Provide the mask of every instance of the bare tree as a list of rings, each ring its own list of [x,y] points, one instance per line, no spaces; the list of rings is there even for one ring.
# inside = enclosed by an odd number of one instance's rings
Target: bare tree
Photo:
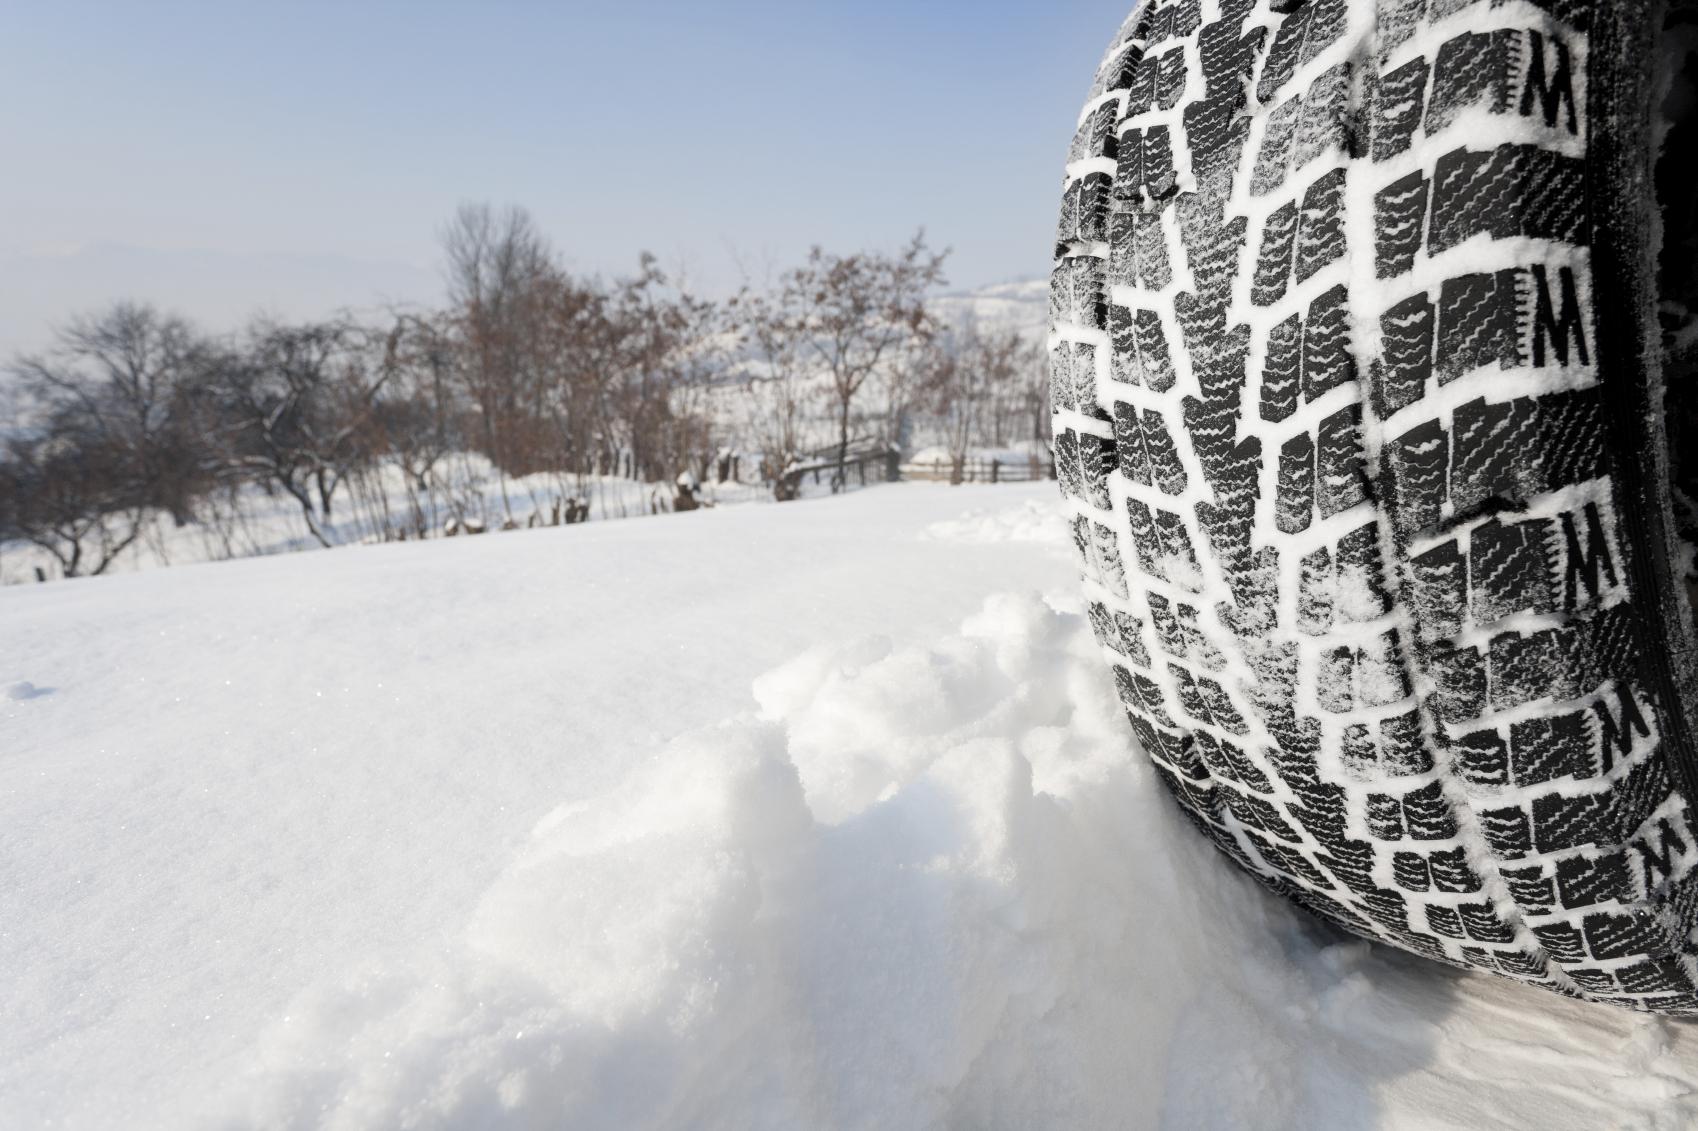
[[[1041,343],[1031,342],[1023,347],[1017,359],[1018,375],[1014,402],[1027,424],[1025,429],[1026,439],[1049,441],[1052,431],[1052,415],[1050,409],[1049,370],[1048,359]]]
[[[55,346],[48,353],[20,358],[9,367],[27,414],[52,422],[51,437],[74,435],[80,448],[102,450],[107,472],[124,479],[124,494],[138,505],[167,509],[180,524],[189,520],[191,501],[209,467],[205,449],[191,424],[193,403],[207,374],[211,353],[207,342],[181,318],[162,314],[150,306],[121,301],[98,313],[77,317],[58,332]]]
[[[461,348],[459,371],[478,416],[481,444],[500,474],[503,506],[511,519],[511,504],[507,494],[506,474],[516,467],[523,443],[517,432],[521,404],[538,401],[533,361],[539,352],[536,339],[543,331],[544,300],[549,283],[558,277],[552,250],[527,211],[515,206],[498,211],[486,204],[468,203],[462,205],[441,235],[447,262],[447,284]]]
[[[382,344],[390,376],[374,399],[368,426],[374,453],[388,456],[401,473],[413,536],[422,537],[439,524],[436,484],[437,469],[445,458],[463,444],[462,415],[452,376],[452,345],[442,319],[427,314],[391,310],[392,325]]]
[[[775,496],[780,502],[795,499],[797,483],[786,473],[801,457],[807,386],[805,379],[802,330],[793,312],[767,296],[745,292],[737,299],[736,316],[751,359],[743,368],[743,428],[762,453],[762,475],[772,483]]]
[[[1000,446],[1006,441],[1003,426],[1006,407],[1024,372],[1030,349],[1015,330],[987,331],[971,320],[959,328],[940,337],[934,363],[926,374],[926,394],[951,456],[953,482],[960,482],[969,453],[976,444]]]
[[[710,441],[707,422],[692,413],[695,393],[718,380],[729,366],[720,342],[721,315],[717,308],[677,286],[660,270],[653,256],[643,255],[638,275],[617,282],[609,308],[622,345],[613,373],[609,416],[621,428],[630,454],[633,477],[644,480],[669,479],[685,471],[706,475],[706,450]]]
[[[15,537],[41,548],[58,563],[64,577],[102,574],[142,533],[146,511],[135,493],[131,454],[102,435],[80,431],[74,422],[53,419],[36,436],[11,439],[0,462],[0,541]]]
[[[871,377],[896,363],[898,354],[925,341],[937,328],[926,302],[928,293],[945,282],[944,267],[948,252],[932,253],[922,231],[895,255],[863,252],[841,257],[813,247],[806,263],[783,276],[777,300],[812,360],[827,375],[837,431],[837,482],[841,484],[847,457],[855,400]]]
[[[222,421],[225,466],[280,488],[298,503],[309,532],[322,546],[332,545],[327,528],[336,491],[347,474],[371,452],[361,440],[380,392],[397,370],[398,330],[379,335],[345,320],[289,325],[259,319],[248,330],[246,348],[225,358],[216,382],[217,418]]]

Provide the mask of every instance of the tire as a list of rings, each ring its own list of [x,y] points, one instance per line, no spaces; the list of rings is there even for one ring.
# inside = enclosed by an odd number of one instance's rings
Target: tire
[[[1659,214],[1653,186],[1660,5],[1601,0],[1152,0],[1133,12],[1103,62],[1070,151],[1052,287],[1051,383],[1057,469],[1085,578],[1086,604],[1138,742],[1188,815],[1225,853],[1289,899],[1362,936],[1562,993],[1654,1012],[1698,1014],[1698,844],[1688,799],[1698,795],[1698,645],[1685,587],[1693,554],[1673,515],[1691,466],[1667,453],[1690,408],[1686,279],[1656,261],[1665,222],[1671,246],[1689,246],[1694,228],[1680,208]]]

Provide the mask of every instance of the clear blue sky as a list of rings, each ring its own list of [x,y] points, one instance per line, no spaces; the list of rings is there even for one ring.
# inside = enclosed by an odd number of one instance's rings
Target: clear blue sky
[[[531,209],[571,263],[584,270],[619,271],[646,247],[670,262],[686,261],[708,288],[734,283],[740,262],[754,272],[792,261],[814,242],[830,247],[893,246],[919,225],[953,249],[952,283],[966,287],[1045,271],[1062,160],[1095,61],[1130,0],[717,0],[582,0],[562,3],[236,2],[0,0],[0,254],[0,299],[21,294],[36,258],[102,243],[160,252],[217,252],[225,275],[264,274],[271,257],[344,257],[376,270],[435,272],[437,229],[462,199],[520,203]],[[93,267],[54,283],[53,302],[93,305],[111,298]]]

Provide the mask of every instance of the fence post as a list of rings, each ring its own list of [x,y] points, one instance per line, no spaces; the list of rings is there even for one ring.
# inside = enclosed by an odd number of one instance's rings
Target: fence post
[[[1000,460],[993,459],[991,465],[991,484],[997,484],[1000,480]]]

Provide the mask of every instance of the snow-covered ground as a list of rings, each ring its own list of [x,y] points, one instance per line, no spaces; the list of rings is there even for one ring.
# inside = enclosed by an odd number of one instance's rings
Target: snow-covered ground
[[[789,505],[239,561],[0,591],[0,1022],[0,1126],[10,1127],[1135,1128],[1679,1128],[1698,1122],[1698,1029],[1564,1000],[1345,940],[1265,895],[1186,828],[1130,745],[1105,668],[1077,608],[1050,485],[950,488],[916,483]]]
[[[469,522],[496,534],[509,522],[518,526],[559,525],[554,512],[567,498],[576,498],[589,508],[589,522],[649,516],[657,507],[671,508],[672,482],[645,483],[613,475],[579,476],[546,473],[503,478],[486,458],[474,453],[455,453],[441,460],[434,474],[440,488],[429,497],[411,490],[399,467],[390,461],[337,493],[331,519],[316,518],[320,531],[333,546],[416,538],[420,525],[432,538],[441,536],[450,521]],[[179,526],[167,512],[152,512],[145,517],[141,535],[115,557],[105,572],[113,574],[185,564],[324,549],[305,520],[299,503],[287,494],[246,483],[231,493],[216,493],[197,502],[197,520]],[[20,540],[0,541],[0,585],[36,583],[38,567],[53,581],[63,572],[48,551]],[[713,506],[773,501],[772,488],[759,482],[701,483],[701,502]],[[804,478],[803,495],[829,493],[829,487]],[[121,522],[111,521],[114,532],[124,529]]]

